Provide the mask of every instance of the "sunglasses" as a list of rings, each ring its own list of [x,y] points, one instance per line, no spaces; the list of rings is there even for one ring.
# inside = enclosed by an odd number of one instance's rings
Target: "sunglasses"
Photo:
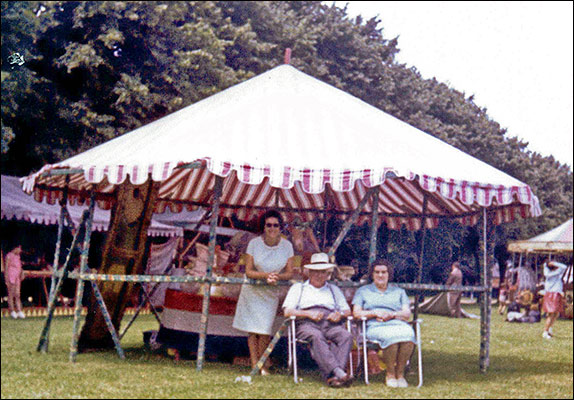
[[[267,223],[266,222],[265,227],[272,228],[272,227],[276,228],[280,227],[280,224],[276,223]]]

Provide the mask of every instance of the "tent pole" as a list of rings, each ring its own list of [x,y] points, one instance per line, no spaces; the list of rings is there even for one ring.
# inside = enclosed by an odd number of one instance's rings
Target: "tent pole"
[[[370,246],[368,266],[368,270],[369,272],[376,259],[377,255],[377,241],[378,219],[379,190],[373,192],[372,209],[371,227],[370,238]]]
[[[369,189],[357,207],[346,221],[342,229],[334,243],[329,250],[328,253],[330,259],[334,254],[353,224],[354,224],[369,198],[373,195],[373,192],[378,192],[379,188],[380,187],[376,186]]]
[[[197,370],[201,371],[203,366],[206,340],[208,323],[208,318],[210,299],[211,282],[209,279],[212,277],[212,271],[215,259],[216,229],[224,177],[223,178],[217,175],[215,177],[213,209],[210,222],[209,247],[209,254],[207,264],[206,276],[208,280],[203,286],[204,287],[202,311],[199,340],[198,344],[197,363]]]
[[[53,316],[56,306],[56,301],[57,297],[60,293],[62,285],[68,274],[71,267],[71,261],[72,254],[76,247],[82,229],[77,229],[73,237],[72,242],[64,263],[61,269],[61,276],[55,286],[54,291],[47,306],[47,314],[43,329],[41,333],[37,350],[45,353],[48,349],[49,332]],[[80,222],[80,227],[84,225],[88,216],[88,212],[85,211]]]
[[[64,212],[66,206],[68,193],[69,175],[67,175],[65,179],[66,182],[63,193],[63,196],[60,202],[60,207],[61,205],[58,227],[57,241],[56,245],[52,270],[53,274],[51,281],[50,291],[49,298],[51,299],[54,294],[54,291],[57,284],[57,277],[54,275],[58,272],[59,264],[60,250],[63,232],[64,219],[65,210]],[[47,349],[47,343],[46,345],[46,351]]]
[[[425,192],[423,192],[423,196],[422,217],[421,221],[422,226],[421,245],[417,277],[417,284],[422,284],[422,272],[423,266],[425,245],[426,233],[426,217],[428,202],[428,198]],[[416,321],[418,318],[418,309],[422,294],[416,293],[414,300],[414,306],[413,319]]]
[[[79,325],[82,309],[82,302],[84,290],[84,281],[82,278],[78,278],[75,300],[74,318],[73,329],[73,334],[69,357],[70,361],[75,362],[78,352],[79,330]],[[92,190],[89,209],[83,213],[88,213],[87,219],[85,223],[84,243],[83,241],[80,257],[80,273],[86,273],[88,269],[88,258],[90,243],[91,232],[95,203],[95,190]],[[78,233],[81,228],[82,227],[78,227]]]
[[[481,296],[481,315],[480,334],[481,336],[479,362],[481,372],[486,373],[489,366],[490,324],[491,322],[491,290],[490,273],[487,264],[488,245],[487,236],[487,223],[488,225],[486,208],[483,208],[483,261],[480,269],[480,273],[483,289]]]

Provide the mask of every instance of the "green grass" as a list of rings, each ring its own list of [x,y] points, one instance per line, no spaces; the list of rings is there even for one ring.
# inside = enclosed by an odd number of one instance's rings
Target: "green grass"
[[[1,398],[358,398],[573,398],[573,324],[571,320],[558,320],[555,329],[556,336],[551,342],[541,339],[543,324],[521,324],[504,322],[502,317],[493,312],[490,351],[490,368],[486,374],[479,372],[478,362],[480,333],[478,320],[454,319],[423,314],[422,337],[423,343],[424,387],[416,389],[416,369],[406,379],[414,386],[407,389],[391,389],[383,386],[383,374],[371,377],[371,384],[367,386],[360,379],[349,389],[332,389],[325,386],[315,371],[300,371],[304,381],[296,386],[286,371],[267,377],[256,377],[251,385],[233,382],[237,376],[249,374],[249,368],[207,361],[202,372],[196,371],[195,361],[178,361],[145,351],[142,331],[159,328],[152,315],[140,316],[121,342],[127,357],[121,361],[114,351],[80,354],[75,364],[68,361],[72,326],[72,317],[57,317],[53,324],[49,352],[45,354],[36,351],[39,334],[44,322],[44,318],[30,318],[23,320],[2,319],[1,332]],[[479,314],[477,306],[463,306],[467,311]]]

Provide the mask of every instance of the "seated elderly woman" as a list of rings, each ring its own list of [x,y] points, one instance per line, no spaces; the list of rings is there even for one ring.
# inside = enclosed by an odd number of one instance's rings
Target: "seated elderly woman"
[[[386,378],[386,385],[390,387],[409,387],[404,377],[405,367],[414,349],[415,343],[414,329],[407,323],[411,316],[409,300],[404,290],[389,283],[393,270],[391,264],[385,260],[379,260],[372,265],[369,275],[372,282],[358,289],[352,301],[354,319],[367,318],[366,336],[369,341],[377,342],[383,350],[383,361],[387,367]]]

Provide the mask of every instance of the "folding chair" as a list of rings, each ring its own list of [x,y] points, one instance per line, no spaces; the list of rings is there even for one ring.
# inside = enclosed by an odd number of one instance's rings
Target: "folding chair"
[[[361,318],[361,330],[360,334],[362,338],[363,362],[364,364],[363,368],[364,372],[365,383],[369,385],[368,368],[368,363],[367,356],[368,348],[374,348],[378,349],[379,347],[378,343],[371,341],[367,340],[366,335],[366,318]],[[421,348],[421,342],[420,325],[423,321],[419,319],[418,319],[408,322],[415,327],[415,336],[418,360],[418,383],[417,388],[421,387],[423,383],[422,357]],[[410,365],[407,363],[407,367]]]
[[[299,383],[298,377],[297,358],[297,344],[309,345],[308,341],[296,338],[296,317],[291,315],[290,320],[290,325],[288,329],[288,365],[289,369],[293,368],[293,375],[295,383]],[[353,316],[347,317],[346,326],[348,331],[352,333],[352,326]],[[353,367],[352,354],[349,358],[350,370],[350,376],[353,377]]]

